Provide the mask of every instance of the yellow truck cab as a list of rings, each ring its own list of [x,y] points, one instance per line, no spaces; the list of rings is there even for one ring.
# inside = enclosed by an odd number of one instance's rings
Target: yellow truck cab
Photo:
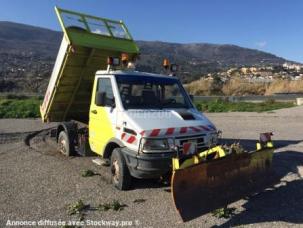
[[[117,151],[123,155],[128,168],[131,175],[138,178],[154,178],[165,174],[171,171],[171,159],[174,155],[175,150],[175,146],[179,146],[182,152],[184,142],[191,141],[197,148],[192,149],[204,150],[215,143],[216,139],[216,130],[213,124],[202,114],[196,110],[189,97],[186,93],[179,80],[175,77],[145,73],[133,71],[97,71],[95,79],[89,117],[89,142],[91,150],[105,158],[109,158],[113,151],[113,147],[118,147]],[[188,154],[191,148],[188,148]]]
[[[130,187],[132,177],[141,178],[156,178],[172,172],[172,158],[178,153],[189,154],[206,149],[217,142],[217,131],[214,125],[201,113],[196,109],[190,97],[186,92],[178,78],[173,76],[146,73],[135,71],[134,62],[140,52],[122,21],[115,21],[91,16],[56,8],[57,14],[64,33],[62,42],[43,102],[40,108],[42,120],[46,122],[54,121],[59,123],[56,132],[56,138],[59,150],[64,154],[69,156],[75,153],[86,155],[94,153],[110,164],[113,184],[119,189],[124,190]]]

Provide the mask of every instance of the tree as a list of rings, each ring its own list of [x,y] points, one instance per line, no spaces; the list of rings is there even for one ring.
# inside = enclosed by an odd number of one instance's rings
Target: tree
[[[220,76],[217,74],[216,73],[213,77],[213,81],[212,82],[209,91],[210,89],[210,94],[213,95],[221,95],[223,94],[222,91],[223,86],[224,82],[222,81]]]

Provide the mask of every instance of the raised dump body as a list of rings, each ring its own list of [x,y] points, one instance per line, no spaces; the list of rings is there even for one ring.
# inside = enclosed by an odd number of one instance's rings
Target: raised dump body
[[[88,122],[89,109],[94,78],[96,71],[107,69],[107,57],[120,57],[122,53],[128,54],[130,59],[134,58],[138,55],[139,50],[132,38],[126,27],[122,21],[115,21],[97,17],[82,14],[62,9],[56,8],[56,12],[64,34],[54,67],[44,99],[43,103],[40,108],[41,115],[43,122],[58,121],[65,121],[73,119],[83,122]]]

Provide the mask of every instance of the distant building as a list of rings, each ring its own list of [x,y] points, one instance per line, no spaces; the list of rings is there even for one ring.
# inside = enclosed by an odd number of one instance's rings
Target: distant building
[[[284,69],[294,70],[299,71],[302,69],[302,65],[296,64],[294,64],[288,63],[287,62],[282,65]]]
[[[227,75],[231,76],[232,73],[238,69],[236,68],[231,68],[227,70]]]
[[[249,68],[243,67],[240,69],[241,73],[246,74],[249,72]]]
[[[249,70],[252,74],[253,73],[257,72],[258,69],[255,67],[250,67]]]

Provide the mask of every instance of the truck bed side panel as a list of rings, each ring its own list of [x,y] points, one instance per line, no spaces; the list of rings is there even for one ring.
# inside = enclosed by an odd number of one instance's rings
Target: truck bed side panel
[[[45,96],[43,103],[40,108],[41,115],[43,122],[58,121],[67,121],[72,119],[88,123],[88,118],[91,96],[95,73],[99,70],[105,70],[107,66],[107,59],[109,56],[114,57],[120,57],[122,53],[127,53],[132,60],[139,53],[139,49],[129,34],[125,25],[120,21],[114,21],[107,19],[95,17],[61,9],[55,8],[64,33],[64,35],[54,67]],[[102,26],[106,24],[107,34],[100,33],[99,30]],[[79,22],[76,26],[67,22],[71,18],[79,18],[72,23]],[[98,30],[94,28],[98,23]],[[79,24],[81,20],[82,25]]]

